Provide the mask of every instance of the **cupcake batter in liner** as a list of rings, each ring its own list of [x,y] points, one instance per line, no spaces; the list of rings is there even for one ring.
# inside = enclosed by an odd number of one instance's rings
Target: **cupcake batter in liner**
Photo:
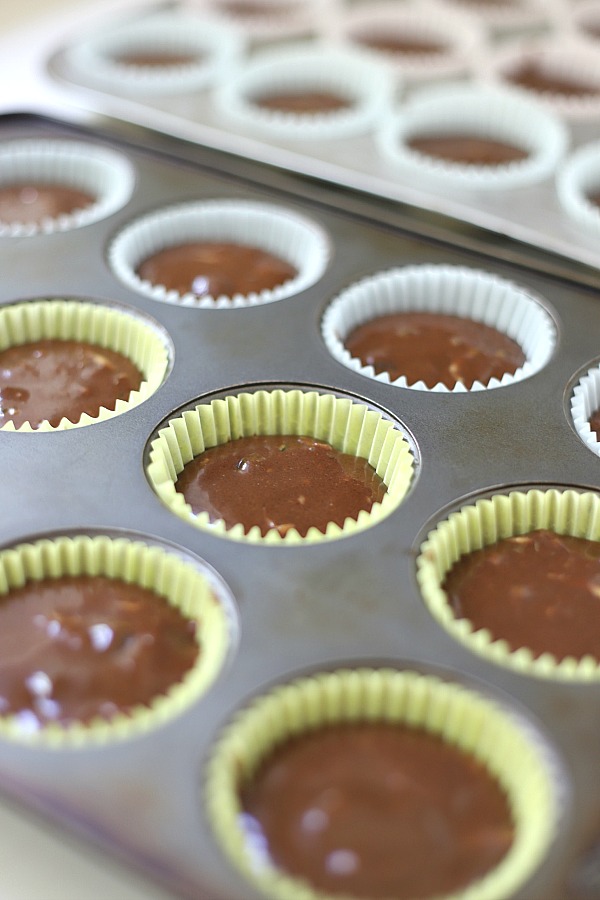
[[[600,198],[600,140],[580,147],[568,156],[556,174],[556,189],[559,202],[574,224],[593,236],[600,236],[600,205],[590,199],[595,196]]]

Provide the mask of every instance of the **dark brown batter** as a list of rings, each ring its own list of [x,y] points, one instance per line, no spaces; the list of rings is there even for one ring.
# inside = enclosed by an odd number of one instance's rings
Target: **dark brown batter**
[[[356,33],[352,39],[357,43],[378,51],[395,56],[425,55],[429,56],[441,54],[448,48],[441,42],[428,40],[424,38],[411,37],[394,34],[369,32],[362,34]]]
[[[38,224],[49,218],[54,218],[86,208],[96,201],[95,197],[79,190],[60,185],[29,183],[10,184],[0,187],[0,221],[11,224]]]
[[[407,146],[422,154],[454,163],[473,165],[494,166],[525,160],[529,155],[527,151],[501,141],[488,139],[475,135],[453,135],[426,135],[412,137],[406,141]]]
[[[527,534],[509,538],[461,557],[447,574],[442,586],[457,617],[470,620],[476,629],[487,628],[495,639],[506,639],[512,650],[526,646],[537,656],[550,651],[559,661],[568,655],[580,659],[588,654],[600,660],[600,542],[538,530]]]
[[[505,73],[504,78],[511,83],[539,93],[546,93],[559,94],[566,97],[578,97],[593,96],[600,93],[600,88],[589,83],[584,83],[574,78],[569,78],[549,71],[541,62],[529,61],[524,63],[512,72]]]
[[[177,480],[176,489],[182,493],[195,514],[207,511],[211,521],[222,519],[228,528],[242,522],[246,531],[258,524],[263,536],[271,529],[277,529],[282,536],[295,527],[303,537],[312,526],[324,533],[329,523],[334,521],[341,527],[348,516],[355,520],[361,510],[370,510],[374,502],[381,500],[387,487],[366,460],[349,454],[342,454],[326,443],[307,436],[277,435],[243,437],[207,450],[187,464]]]
[[[398,900],[445,896],[465,887],[498,865],[512,844],[514,830],[507,799],[497,783],[475,759],[426,732],[384,722],[326,726],[285,743],[268,756],[249,783],[241,787],[242,821],[252,842],[257,823],[266,839],[269,857],[276,867],[324,892],[362,898],[394,898]]]
[[[592,413],[589,419],[589,423],[591,431],[595,432],[598,440],[600,440],[600,409]]]
[[[77,721],[87,723],[97,716],[109,720],[118,712],[128,712],[138,705],[146,705],[180,681],[195,662],[199,649],[195,636],[195,623],[187,619],[164,598],[143,587],[100,576],[67,576],[38,582],[32,581],[0,598],[0,715],[19,715],[25,725],[34,727],[52,722],[65,725]]]
[[[72,422],[78,422],[84,412],[97,417],[101,406],[114,411],[117,399],[128,400],[132,390],[139,389],[143,376],[128,358],[107,348],[75,341],[47,339],[8,348],[0,353],[0,425],[12,421],[17,428],[27,421],[34,428],[46,419],[56,428],[63,417]]]
[[[460,317],[431,313],[409,312],[380,316],[355,328],[344,341],[347,350],[364,365],[371,365],[377,373],[388,372],[392,381],[404,375],[410,385],[421,380],[430,388],[441,382],[451,389],[458,381],[470,389],[476,380],[486,385],[492,377],[500,379],[507,373],[513,374],[525,361],[524,353],[517,343],[502,333],[482,323]]]
[[[600,207],[600,193],[595,193],[593,194],[588,196],[587,199],[594,205]]]
[[[199,297],[209,296],[213,297],[243,295],[274,288],[296,277],[297,271],[292,265],[268,252],[258,248],[230,243],[200,243],[190,243],[166,248],[154,254],[139,265],[137,273],[140,278],[182,294],[191,293]]]
[[[198,63],[202,58],[200,54],[182,53],[171,53],[159,51],[140,51],[138,52],[133,51],[126,53],[114,54],[112,58],[117,64],[135,67],[150,68],[163,68],[184,66]]]
[[[252,102],[260,108],[294,114],[316,114],[334,112],[349,108],[354,104],[346,98],[329,91],[270,92],[253,98]]]
[[[234,16],[253,18],[264,18],[279,17],[289,13],[293,8],[289,4],[265,3],[240,0],[224,0],[217,4],[218,8],[224,10]]]

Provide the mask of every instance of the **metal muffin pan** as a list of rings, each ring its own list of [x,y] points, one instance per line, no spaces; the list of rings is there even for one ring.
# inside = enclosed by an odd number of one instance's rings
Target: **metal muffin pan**
[[[104,144],[122,153],[134,165],[136,180],[131,202],[108,218],[66,233],[0,240],[1,304],[36,298],[72,297],[124,305],[154,319],[173,343],[172,369],[163,385],[141,405],[107,421],[60,433],[0,433],[3,464],[1,546],[56,533],[119,533],[159,542],[206,562],[230,588],[236,613],[235,636],[226,668],[206,695],[172,722],[133,740],[67,750],[44,750],[0,740],[0,788],[131,864],[178,896],[202,900],[251,900],[258,896],[226,862],[212,834],[201,797],[204,766],[218,732],[240,705],[272,684],[306,671],[384,663],[438,674],[492,695],[525,717],[554,759],[565,808],[554,844],[530,882],[515,896],[525,900],[564,899],[567,881],[580,887],[571,897],[597,897],[600,889],[593,857],[578,861],[600,834],[600,796],[596,790],[600,740],[600,683],[582,685],[525,677],[477,657],[441,630],[424,607],[415,578],[415,557],[426,532],[451,509],[477,494],[518,486],[565,485],[600,491],[600,462],[576,434],[569,420],[568,397],[578,374],[599,358],[600,308],[595,285],[545,270],[520,249],[461,248],[462,235],[428,233],[419,221],[374,200],[338,190],[266,166],[107,121],[76,125],[25,113],[0,118],[0,139],[56,136]],[[413,486],[399,508],[377,526],[338,540],[295,547],[251,546],[197,530],[171,513],[151,491],[144,469],[151,437],[172,414],[201,400],[266,385],[316,388],[352,397],[397,420],[415,451]],[[511,386],[471,394],[445,395],[403,389],[368,379],[333,360],[320,337],[320,321],[328,302],[344,287],[362,277],[392,267],[428,263],[462,265],[495,273],[520,285],[540,299],[557,322],[558,342],[551,361],[533,377]],[[183,308],[139,295],[118,282],[107,263],[107,247],[120,228],[142,214],[174,202],[207,198],[263,199],[299,211],[327,230],[332,256],[322,279],[299,295],[260,306],[227,310]]]
[[[377,121],[369,131],[342,139],[314,140],[270,137],[249,125],[226,119],[215,102],[215,87],[161,94],[119,95],[76,76],[69,64],[67,49],[118,23],[143,23],[157,11],[180,10],[202,16],[208,7],[199,1],[143,3],[108,0],[103,4],[47,21],[40,29],[27,31],[4,42],[3,59],[14,89],[2,104],[5,111],[22,111],[27,103],[43,97],[64,115],[76,115],[82,110],[103,114],[195,142],[375,195],[425,212],[444,215],[458,223],[468,223],[596,268],[598,267],[597,238],[566,214],[558,201],[553,172],[535,184],[501,190],[447,186],[404,172],[378,149],[375,134],[383,121]],[[472,65],[466,65],[463,81],[481,83],[493,77],[486,58],[509,44],[539,36],[524,24],[500,36],[482,26],[484,37]],[[599,114],[564,119],[569,141],[567,153],[598,138]],[[545,19],[540,5],[537,31],[559,39],[569,8],[568,0],[553,0],[547,4]],[[336,0],[323,1],[323,26],[305,41],[311,47],[332,32],[331,22],[347,8]],[[389,111],[393,116],[420,86],[407,80]],[[241,68],[266,46],[277,47],[276,40],[248,44],[241,59]]]

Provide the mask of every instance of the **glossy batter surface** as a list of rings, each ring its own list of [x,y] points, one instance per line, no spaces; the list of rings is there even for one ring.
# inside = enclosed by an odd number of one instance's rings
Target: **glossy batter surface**
[[[430,388],[441,382],[451,389],[458,381],[470,388],[476,380],[486,385],[492,377],[500,379],[507,373],[513,374],[525,361],[525,355],[517,343],[497,330],[473,320],[433,313],[406,312],[380,316],[359,326],[350,332],[344,342],[348,351],[364,365],[371,365],[377,373],[388,372],[392,381],[404,375],[410,385],[421,380]]]
[[[79,190],[60,185],[31,183],[19,183],[0,187],[0,221],[11,224],[38,224],[45,220],[86,208],[96,201],[95,197]]]
[[[504,75],[505,79],[509,82],[537,92],[558,94],[569,97],[592,96],[600,93],[600,88],[557,73],[548,71],[541,62],[532,61],[525,63],[514,71]]]
[[[523,149],[501,141],[488,139],[475,135],[455,135],[441,134],[433,135],[414,136],[406,141],[409,147],[425,155],[454,163],[493,166],[525,160],[529,154]]]
[[[487,628],[495,639],[504,638],[513,650],[528,646],[536,656],[549,651],[559,660],[569,656],[580,658],[589,655],[600,660],[600,543],[544,530],[538,530],[527,534],[511,537],[461,557],[448,572],[442,586],[457,617],[470,620],[476,629]]]
[[[471,757],[423,731],[382,723],[326,726],[282,745],[265,759],[250,782],[241,788],[242,824],[247,833],[250,851],[269,858],[277,867],[327,893],[364,898],[390,898],[412,900],[449,894],[476,880],[500,862],[513,841],[513,826],[505,795],[487,771]]]
[[[129,359],[107,348],[75,341],[47,339],[8,348],[0,353],[0,425],[12,421],[16,428],[28,421],[34,428],[46,419],[56,428],[63,417],[72,422],[78,422],[84,412],[95,417],[102,406],[113,411],[118,399],[127,400],[133,390],[138,389],[142,380],[142,374]]]
[[[347,99],[335,93],[324,91],[311,91],[291,92],[274,92],[253,97],[252,103],[260,108],[297,114],[310,114],[334,112],[352,107],[352,103]]]
[[[187,619],[164,598],[140,586],[99,576],[67,576],[38,582],[32,581],[0,598],[0,715],[17,715],[25,727],[34,729],[49,722],[68,724],[75,721],[88,722],[95,717],[110,719],[119,711],[128,711],[140,704],[145,705],[180,681],[196,660],[199,650],[195,637],[195,623]]]
[[[381,500],[386,491],[386,485],[366,460],[349,454],[342,454],[326,443],[307,436],[278,435],[243,437],[206,450],[185,466],[175,485],[191,506],[194,513],[208,512],[211,521],[222,519],[228,528],[242,522],[246,531],[258,524],[263,536],[271,529],[277,529],[283,536],[294,526],[302,536],[313,526],[324,533],[330,521],[342,526],[347,516],[356,519],[361,509],[370,510],[374,502]]]
[[[254,247],[225,242],[190,243],[166,248],[154,254],[142,262],[136,271],[139,277],[157,285],[162,285],[169,290],[174,290],[181,294],[192,293],[198,297],[209,296],[213,297],[243,295],[274,288],[288,281],[297,275],[297,270],[289,263],[264,250]]]

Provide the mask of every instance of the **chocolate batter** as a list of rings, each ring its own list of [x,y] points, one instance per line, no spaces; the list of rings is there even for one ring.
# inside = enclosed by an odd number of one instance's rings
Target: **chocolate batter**
[[[96,198],[88,193],[61,185],[26,182],[0,186],[0,221],[11,224],[38,224],[47,219],[51,219],[83,209],[96,202]]]
[[[128,400],[132,390],[138,389],[143,376],[128,358],[107,348],[69,340],[47,339],[12,347],[0,352],[0,425],[12,421],[17,428],[27,421],[34,428],[46,419],[56,428],[63,417],[76,423],[84,412],[96,417],[101,407],[114,410],[117,399]]]
[[[566,97],[581,97],[597,95],[600,91],[599,87],[589,83],[584,83],[576,79],[563,76],[556,73],[551,73],[541,61],[527,61],[513,71],[505,74],[504,78],[511,83],[539,93],[546,93],[559,94]]]
[[[457,617],[470,620],[476,629],[487,628],[495,639],[505,639],[513,650],[523,647],[529,647],[536,657],[550,651],[558,660],[571,656],[579,659],[588,655],[600,660],[600,542],[558,534],[545,530],[537,530],[525,535],[512,537],[461,557],[447,574],[442,586]]]
[[[470,389],[476,380],[486,385],[492,377],[500,378],[507,373],[513,374],[525,361],[525,355],[517,343],[502,333],[484,324],[460,317],[433,313],[402,312],[380,316],[357,327],[349,334],[344,343],[349,352],[364,365],[372,365],[377,374],[387,371],[393,381],[404,374],[410,385],[421,380],[430,388],[441,382],[451,389],[458,381]]]
[[[488,872],[502,860],[512,843],[514,830],[507,799],[498,784],[476,760],[428,733],[384,722],[325,726],[284,743],[267,757],[249,783],[241,787],[242,820],[251,846],[258,833],[266,838],[268,856],[276,867],[326,893],[363,898],[394,898],[398,900],[444,896],[462,889]]]
[[[266,3],[238,0],[224,0],[217,4],[218,8],[224,10],[234,16],[256,18],[266,18],[277,17],[287,14],[295,8],[288,4]]]
[[[444,43],[423,38],[403,36],[398,34],[379,33],[372,32],[361,34],[354,34],[353,39],[356,43],[381,52],[395,56],[428,55],[426,56],[438,55],[446,51],[447,47]]]
[[[87,723],[96,717],[110,720],[118,712],[128,712],[138,705],[146,705],[180,681],[195,662],[199,649],[195,636],[195,623],[187,619],[164,598],[140,586],[100,576],[66,576],[37,582],[32,581],[0,598],[0,715],[17,715],[26,727],[33,729],[53,721],[65,725],[76,721]]]
[[[600,207],[600,193],[595,193],[593,194],[588,196],[587,199],[594,205]]]
[[[282,536],[295,527],[303,537],[312,526],[324,533],[329,523],[334,522],[342,526],[346,518],[356,519],[361,509],[370,510],[374,502],[381,501],[387,487],[366,460],[349,454],[342,454],[326,443],[307,436],[278,435],[242,437],[207,450],[187,464],[177,480],[176,489],[182,493],[195,514],[207,511],[211,521],[222,519],[228,528],[242,522],[246,531],[258,524],[263,536],[271,529],[276,528]]]
[[[156,285],[161,285],[180,294],[192,293],[198,297],[211,296],[215,298],[221,296],[232,297],[237,294],[244,295],[274,288],[296,277],[297,271],[292,265],[268,252],[254,247],[224,242],[205,242],[201,243],[190,243],[166,248],[154,254],[142,262],[137,269],[138,276]]]
[[[126,53],[114,54],[112,58],[118,64],[128,66],[147,68],[176,67],[199,63],[202,58],[200,54],[166,52],[149,50],[147,51],[133,51]]]
[[[589,424],[592,431],[596,433],[597,439],[600,440],[600,410],[595,410],[597,411],[593,412],[589,419]]]
[[[254,97],[252,102],[260,108],[288,113],[309,115],[333,112],[349,108],[353,105],[351,101],[340,95],[331,92],[314,90],[316,91],[306,91],[272,92]]]
[[[529,156],[527,151],[504,142],[474,135],[458,134],[431,135],[415,136],[406,141],[407,146],[420,153],[446,161],[454,163],[485,166],[496,166],[524,160]]]

